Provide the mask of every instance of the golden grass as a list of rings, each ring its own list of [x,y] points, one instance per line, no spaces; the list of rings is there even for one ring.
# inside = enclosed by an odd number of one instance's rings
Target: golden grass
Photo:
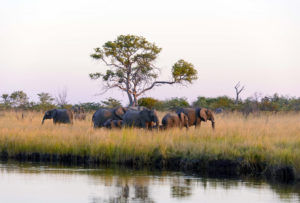
[[[293,113],[287,114],[280,113],[276,114],[266,114],[259,116],[250,116],[246,119],[242,115],[238,113],[216,116],[216,130],[212,131],[210,123],[202,123],[201,128],[197,129],[191,128],[187,131],[184,129],[173,129],[165,131],[149,131],[141,129],[134,129],[130,128],[119,130],[93,129],[91,120],[92,114],[88,115],[86,121],[79,121],[75,120],[73,125],[53,125],[52,120],[46,120],[44,125],[41,125],[42,113],[25,113],[25,119],[21,118],[20,113],[10,112],[3,112],[0,117],[0,151],[6,151],[10,157],[20,153],[31,153],[35,152],[43,154],[69,154],[83,156],[84,155],[112,162],[121,162],[138,158],[146,163],[150,161],[153,156],[158,153],[164,158],[177,157],[193,159],[242,159],[250,163],[261,162],[265,162],[271,165],[292,165],[298,174],[300,171],[300,114]],[[158,113],[161,118],[163,113]]]

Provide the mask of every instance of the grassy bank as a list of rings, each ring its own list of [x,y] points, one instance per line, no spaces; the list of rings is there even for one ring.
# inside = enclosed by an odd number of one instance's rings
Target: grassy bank
[[[60,159],[59,157],[84,157],[90,161],[94,162],[127,163],[139,165],[151,165],[156,164],[161,166],[176,167],[188,166],[192,163],[192,168],[204,168],[208,166],[225,167],[226,163],[219,165],[213,162],[217,160],[230,160],[234,163],[239,163],[239,166],[245,166],[244,171],[257,171],[264,172],[271,167],[291,166],[299,178],[300,175],[300,115],[291,113],[287,115],[281,114],[267,114],[257,117],[250,117],[246,119],[240,114],[219,115],[216,119],[216,131],[212,131],[209,123],[203,123],[200,129],[174,129],[166,131],[148,131],[141,129],[125,129],[119,130],[93,129],[90,114],[86,121],[75,121],[73,125],[53,125],[51,120],[41,125],[42,114],[36,113],[26,113],[24,119],[21,118],[20,113],[6,112],[0,114],[0,151],[3,157],[11,158],[36,156],[43,155],[47,160]]]

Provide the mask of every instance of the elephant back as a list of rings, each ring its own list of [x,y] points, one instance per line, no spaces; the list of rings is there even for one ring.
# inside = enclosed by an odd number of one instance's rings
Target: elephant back
[[[94,127],[103,127],[105,122],[109,119],[114,119],[113,113],[107,109],[98,109],[94,114],[92,120],[94,124]]]
[[[112,108],[108,109],[104,108],[98,109],[94,114],[92,120],[94,124],[94,127],[103,127],[105,122],[109,119],[114,120],[122,120],[123,118],[123,116],[126,111],[123,107],[115,107],[117,108]]]
[[[123,117],[123,121],[124,125],[129,126],[135,126],[139,125],[140,118],[139,117],[140,111],[134,110],[127,110]]]
[[[64,109],[57,109],[56,112],[55,116],[53,118],[56,123],[72,123],[73,121],[73,114],[70,110]]]

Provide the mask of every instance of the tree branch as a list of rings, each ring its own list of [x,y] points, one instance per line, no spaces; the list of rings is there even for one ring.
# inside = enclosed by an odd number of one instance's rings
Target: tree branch
[[[174,81],[171,82],[167,81],[156,81],[154,82],[153,82],[151,86],[145,89],[136,95],[137,97],[144,93],[145,92],[152,89],[152,88],[161,84],[170,84],[171,85],[177,83]]]

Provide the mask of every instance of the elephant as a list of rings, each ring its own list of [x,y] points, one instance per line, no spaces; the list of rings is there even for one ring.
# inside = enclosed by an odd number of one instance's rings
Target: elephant
[[[74,114],[74,119],[77,120],[84,120],[86,119],[86,115],[84,109],[82,107],[78,106],[73,106],[71,109]]]
[[[173,113],[169,113],[164,116],[162,120],[162,129],[172,128],[173,127],[177,127],[182,128],[183,126],[187,128],[188,129],[189,127],[188,118],[187,114],[186,116],[183,112],[178,113],[180,114]]]
[[[123,120],[123,115],[125,114],[126,110],[127,109],[120,106],[118,107],[108,109],[102,108],[97,110],[93,115],[92,120],[95,128],[100,127],[104,127],[104,123],[109,119],[116,120]]]
[[[195,127],[197,127],[201,125],[201,121],[207,122],[205,121],[210,120],[212,124],[212,128],[215,129],[215,121],[213,112],[211,110],[204,108],[181,108],[177,110],[176,113],[179,114],[182,112],[186,115],[188,116],[188,122],[189,126],[195,125]]]
[[[123,119],[123,125],[128,126],[132,126],[144,128],[151,129],[154,127],[154,123],[155,123],[157,128],[159,125],[159,119],[155,110],[144,109],[140,111],[134,110],[129,110],[124,114]]]
[[[123,122],[122,120],[115,120],[109,119],[103,124],[104,126],[105,127],[110,129],[121,128],[122,128]]]
[[[53,122],[54,124],[59,123],[73,123],[73,115],[72,111],[71,111],[67,109],[53,109],[46,112],[45,113],[42,122],[43,125],[45,119],[53,119]]]
[[[215,114],[220,114],[224,112],[224,109],[222,108],[219,108],[215,109],[214,113],[215,111]]]
[[[77,120],[85,120],[86,118],[86,114],[82,113],[77,114],[79,113],[75,113],[74,119]]]

